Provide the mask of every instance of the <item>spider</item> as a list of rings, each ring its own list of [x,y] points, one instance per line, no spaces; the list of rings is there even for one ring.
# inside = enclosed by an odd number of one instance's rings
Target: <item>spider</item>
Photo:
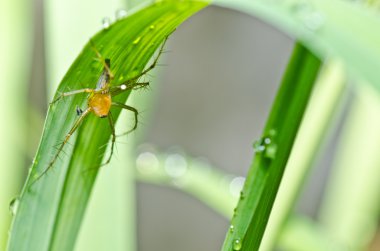
[[[49,163],[48,167],[41,173],[35,179],[32,183],[33,184],[48,172],[53,166],[69,139],[78,128],[86,117],[91,113],[100,118],[108,118],[109,125],[112,133],[112,140],[110,154],[105,163],[101,164],[101,166],[107,165],[110,161],[113,154],[116,137],[113,118],[110,111],[111,107],[115,107],[128,110],[134,113],[134,118],[135,122],[133,127],[127,132],[122,134],[123,135],[127,134],[133,131],[137,128],[138,120],[138,110],[135,108],[119,102],[112,101],[112,98],[125,91],[138,89],[149,86],[149,82],[138,82],[139,78],[151,71],[157,64],[159,58],[163,51],[164,46],[168,38],[166,37],[160,48],[158,53],[151,65],[139,74],[125,81],[119,85],[112,86],[111,83],[114,78],[111,68],[110,59],[106,58],[104,59],[100,53],[96,48],[94,42],[90,39],[90,44],[100,62],[103,64],[103,71],[98,80],[95,89],[87,88],[62,93],[49,104],[52,105],[65,97],[84,93],[88,93],[87,104],[87,108],[83,110],[77,107],[76,112],[79,117],[75,122],[70,130],[65,137],[63,141],[59,146],[57,152]]]

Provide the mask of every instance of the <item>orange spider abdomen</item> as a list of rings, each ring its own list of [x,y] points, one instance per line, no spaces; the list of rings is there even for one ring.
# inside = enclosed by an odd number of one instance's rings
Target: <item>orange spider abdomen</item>
[[[109,93],[105,94],[97,93],[90,97],[88,101],[88,106],[91,108],[95,115],[102,118],[107,116],[111,107],[111,103],[112,103],[111,99],[111,95]]]

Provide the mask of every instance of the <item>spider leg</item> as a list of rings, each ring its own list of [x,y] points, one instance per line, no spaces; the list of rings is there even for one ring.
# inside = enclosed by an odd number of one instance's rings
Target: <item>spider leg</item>
[[[108,119],[109,123],[112,133],[112,138],[111,151],[109,156],[106,162],[100,165],[100,167],[106,165],[110,163],[108,162],[110,162],[114,151],[114,147],[116,139],[115,128],[113,118],[111,112],[108,115]]]
[[[104,59],[103,57],[97,49],[95,45],[95,44],[92,39],[90,39],[90,43],[91,47],[94,51],[95,52],[97,57],[102,64],[103,64],[104,68],[105,69],[107,73],[111,80],[112,79],[114,78],[114,75],[111,70],[110,67],[109,59]]]
[[[85,89],[81,89],[68,92],[60,93],[59,96],[54,99],[50,104],[53,104],[60,100],[60,99],[65,97],[74,95],[82,93],[91,93],[95,92],[95,90],[90,88],[83,88]]]
[[[117,136],[120,136],[128,134],[133,131],[137,128],[138,120],[138,110],[136,108],[129,106],[128,105],[117,102],[112,102],[112,105],[123,109],[126,109],[133,112],[134,114],[135,119],[135,123],[133,127],[134,128],[132,128],[126,132],[119,135]]]
[[[150,71],[156,67],[157,63],[159,58],[163,52],[164,47],[168,38],[168,35],[163,42],[160,48],[158,53],[153,62],[149,67],[144,70],[139,74],[129,79],[125,82],[125,84],[133,82],[137,80],[141,77],[146,74]]]
[[[50,170],[59,156],[59,155],[63,150],[64,147],[69,140],[72,135],[77,129],[80,125],[84,119],[92,110],[90,107],[85,110],[75,122],[73,126],[70,130],[68,134],[66,135],[64,140],[60,145],[56,153],[53,158],[50,162],[47,168],[35,178],[32,182],[30,186],[31,186],[36,182]]]
[[[115,96],[125,91],[130,90],[134,90],[142,88],[149,86],[149,82],[137,82],[129,83],[127,82],[129,81],[125,82],[120,85],[116,86],[112,86],[110,89],[111,96]]]

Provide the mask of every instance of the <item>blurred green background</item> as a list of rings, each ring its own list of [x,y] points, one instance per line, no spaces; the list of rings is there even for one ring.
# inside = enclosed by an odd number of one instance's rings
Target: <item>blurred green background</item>
[[[121,139],[115,159],[129,149],[134,152],[129,163],[121,163],[121,169],[113,170],[111,164],[101,171],[77,246],[77,250],[106,250],[114,242],[113,250],[219,250],[229,226],[228,210],[249,167],[253,153],[252,144],[260,135],[294,42],[290,37],[257,19],[247,15],[218,7],[208,7],[185,22],[169,39],[166,52],[160,61],[162,65],[153,73],[150,91],[137,91],[131,100],[141,113],[138,131],[130,137]],[[0,250],[5,248],[11,216],[9,204],[19,193],[38,144],[48,103],[62,77],[83,46],[94,33],[102,28],[102,19],[108,17],[114,20],[117,10],[124,9],[128,12],[139,6],[139,1],[99,1],[0,0],[1,35],[0,44],[3,57],[0,72],[2,77],[0,97],[2,108],[0,128],[1,135],[0,166]],[[380,250],[378,229],[380,201],[380,158],[378,152],[380,148],[380,108],[379,95],[368,87],[355,87],[350,79],[346,85],[321,147],[315,157],[312,172],[307,175],[307,179],[293,212],[306,217],[307,221],[318,222],[322,232],[334,243],[344,243],[345,250]],[[204,172],[211,166],[220,174],[220,189],[232,193],[224,214],[201,203],[201,195],[196,193],[185,194],[180,190],[187,190],[181,184],[151,179],[141,169],[136,171],[136,187],[125,187],[123,178],[114,180],[127,172],[134,172],[134,163],[147,152],[163,156],[163,169],[168,176],[186,173],[187,158],[196,159],[205,165]],[[295,250],[286,247],[307,224],[302,221],[287,224],[280,242],[283,250]],[[183,173],[170,173],[168,163],[172,157],[177,165],[183,165]],[[120,191],[114,199],[106,191]],[[135,205],[123,197],[136,198]],[[176,189],[162,185],[168,184]]]

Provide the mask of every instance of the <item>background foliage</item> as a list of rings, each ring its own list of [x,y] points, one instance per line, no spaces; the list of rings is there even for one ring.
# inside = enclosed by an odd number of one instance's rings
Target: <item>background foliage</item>
[[[316,83],[292,151],[287,165],[271,216],[267,219],[283,171],[275,169],[278,176],[259,177],[251,171],[231,226],[221,226],[222,234],[227,233],[224,250],[248,250],[257,249],[264,230],[260,250],[272,250],[275,245],[287,250],[311,250],[350,250],[377,249],[376,238],[379,208],[378,197],[379,158],[376,149],[379,149],[378,121],[379,107],[378,95],[379,37],[375,31],[379,23],[376,1],[214,1],[218,5],[247,13],[276,26],[323,60],[322,70]],[[44,99],[44,93],[51,97],[62,77],[82,47],[100,26],[88,25],[122,7],[137,10],[144,7],[132,8],[139,2],[97,4],[82,2],[83,6],[69,2],[45,1],[44,13],[46,68],[47,90],[26,86],[28,75],[45,72],[31,63],[32,47],[24,42],[30,40],[31,20],[28,3],[20,1],[9,3],[2,2],[2,32],[7,35],[0,45],[6,53],[2,71],[4,91],[1,100],[4,108],[2,128],[2,157],[1,182],[2,186],[0,200],[3,205],[1,213],[1,245],[5,246],[9,224],[8,204],[20,188],[25,173],[21,156],[34,156],[34,149],[25,142],[38,140],[37,134],[28,132],[25,121],[31,121],[42,127],[42,111],[28,104],[28,93],[35,93]],[[118,143],[118,154],[111,165],[103,170],[92,196],[76,246],[77,250],[135,250],[135,230],[133,171],[132,167],[136,148],[137,179],[149,183],[166,184],[187,192],[227,218],[231,216],[243,178],[212,167],[206,163],[193,158],[177,148],[164,155],[150,146],[136,147],[136,143],[160,137],[151,136],[150,127],[142,125],[139,133],[127,138],[128,145]],[[307,187],[306,182],[316,171],[312,169],[321,159],[323,151],[330,152],[331,172],[314,215],[307,215],[294,211],[294,205]],[[41,234],[40,240],[30,236],[32,245],[43,246],[48,243],[54,251],[54,239],[45,234],[46,224],[36,228],[31,224],[20,221],[20,227],[12,230],[11,236],[15,239],[18,229],[27,233]],[[71,119],[64,121],[63,117],[56,117],[63,129],[46,127],[56,138],[49,137],[49,141],[56,142],[64,135],[75,116],[74,107],[84,101],[78,98],[65,103],[61,107],[72,107],[64,111]],[[238,213],[252,208],[244,203],[250,198],[257,199],[257,193],[246,192],[254,186],[273,190],[263,193],[257,207],[258,218]],[[158,113],[150,114],[149,110],[159,110],[147,93],[142,93],[134,102],[152,106],[143,114],[143,123],[156,124]],[[47,217],[36,218],[32,207],[15,199],[10,211],[38,223]],[[101,68],[94,66],[88,48],[80,56],[88,66],[80,70],[88,73],[88,78],[81,74],[86,82],[94,82]],[[236,121],[235,134],[245,122],[235,118],[249,118],[247,114],[241,115],[235,107],[239,102],[224,98],[223,106],[233,117],[232,121]],[[64,157],[63,166],[66,159],[97,155],[86,147],[75,144]],[[43,209],[48,204],[62,212],[64,204],[51,203],[38,192],[31,195],[31,201]],[[39,188],[46,194],[55,194],[60,185],[52,180],[65,168],[55,172]],[[197,119],[177,106],[180,116],[190,119],[190,129],[182,131],[171,131],[170,136],[191,134]],[[210,157],[219,166],[241,166],[232,150],[224,152],[219,150],[217,155],[227,155],[232,163],[227,165],[228,160],[219,162]],[[207,102],[197,112],[213,120],[211,96],[204,96]],[[191,83],[183,86],[196,89],[191,106],[201,105],[203,89]],[[88,122],[78,135],[77,140],[95,141]],[[195,156],[200,155],[213,131],[209,129],[203,143],[192,149],[181,146]],[[192,3],[169,1],[179,11],[190,14]],[[223,78],[227,70],[215,69],[211,66],[200,63],[202,68]],[[133,34],[139,27],[132,25],[124,28],[128,33],[129,44],[140,36]],[[63,239],[67,231],[68,247],[74,244],[75,232],[65,230],[58,235]],[[212,81],[205,83],[197,80],[201,85],[211,85],[215,96],[223,88]],[[88,196],[90,191],[78,192],[78,174],[71,194]],[[105,54],[124,55],[111,46],[104,49]],[[152,55],[153,49],[136,53],[146,60]],[[264,65],[271,56],[257,54],[259,64]],[[281,107],[291,106],[294,99],[286,98],[279,102]],[[197,50],[207,56],[208,46],[201,42]],[[307,74],[308,68],[293,67],[297,75]],[[202,75],[189,65],[186,72],[190,75]],[[70,36],[73,28],[85,31],[80,36]],[[163,148],[173,144],[168,139],[157,143]],[[221,246],[223,236],[214,241],[211,236],[206,239]],[[27,245],[26,238],[16,238],[17,245]],[[82,217],[72,218],[69,212],[68,217],[78,226]],[[225,95],[230,98],[238,88],[234,86]],[[262,138],[258,132],[254,138],[263,140],[269,131],[265,129]],[[254,224],[241,232],[242,226],[252,220]],[[224,136],[230,129],[218,123]],[[275,104],[268,121],[269,125],[277,109]],[[135,60],[129,62],[142,68],[137,55]],[[264,119],[261,126],[255,124],[251,129],[260,131],[263,127]],[[83,211],[87,201],[79,198],[76,203],[82,204]],[[155,86],[166,85],[156,82],[151,92],[159,91]],[[176,241],[164,241],[166,249]],[[162,9],[162,13],[170,19],[169,10]],[[259,66],[254,64],[245,66],[248,70]],[[120,126],[125,128],[130,119],[126,119]],[[280,136],[290,136],[288,128]],[[42,148],[51,149],[49,144],[42,143]],[[167,207],[175,207],[176,202],[169,202]],[[94,144],[92,150],[98,152],[98,144]],[[293,119],[286,115],[284,124]],[[296,90],[303,99],[309,97]],[[117,35],[112,35],[113,42],[117,43]],[[69,75],[76,71],[75,62]],[[91,11],[82,11],[90,6],[94,6]],[[190,43],[197,43],[200,39],[191,39]],[[173,124],[173,116],[165,119]],[[79,208],[70,203],[68,209]],[[157,9],[167,4],[157,3]],[[249,134],[243,138],[253,141]],[[195,55],[187,54],[186,61]],[[180,82],[187,82],[183,74]],[[281,143],[292,143],[289,138]],[[101,231],[93,226],[104,226]],[[24,231],[32,226],[35,231]],[[240,55],[234,49],[231,55]],[[293,68],[290,62],[286,72]],[[236,82],[236,73],[230,82]],[[331,148],[329,142],[334,142],[335,148]],[[183,223],[178,229],[187,229]],[[174,27],[165,26],[168,32]],[[143,247],[147,245],[140,241],[139,246]],[[104,133],[104,143],[109,135]],[[99,34],[99,41],[106,37]],[[34,158],[35,165],[41,159]],[[154,21],[154,15],[147,15]],[[280,71],[272,68],[270,72]],[[229,145],[225,142],[218,145]],[[226,61],[234,59],[230,56]]]

